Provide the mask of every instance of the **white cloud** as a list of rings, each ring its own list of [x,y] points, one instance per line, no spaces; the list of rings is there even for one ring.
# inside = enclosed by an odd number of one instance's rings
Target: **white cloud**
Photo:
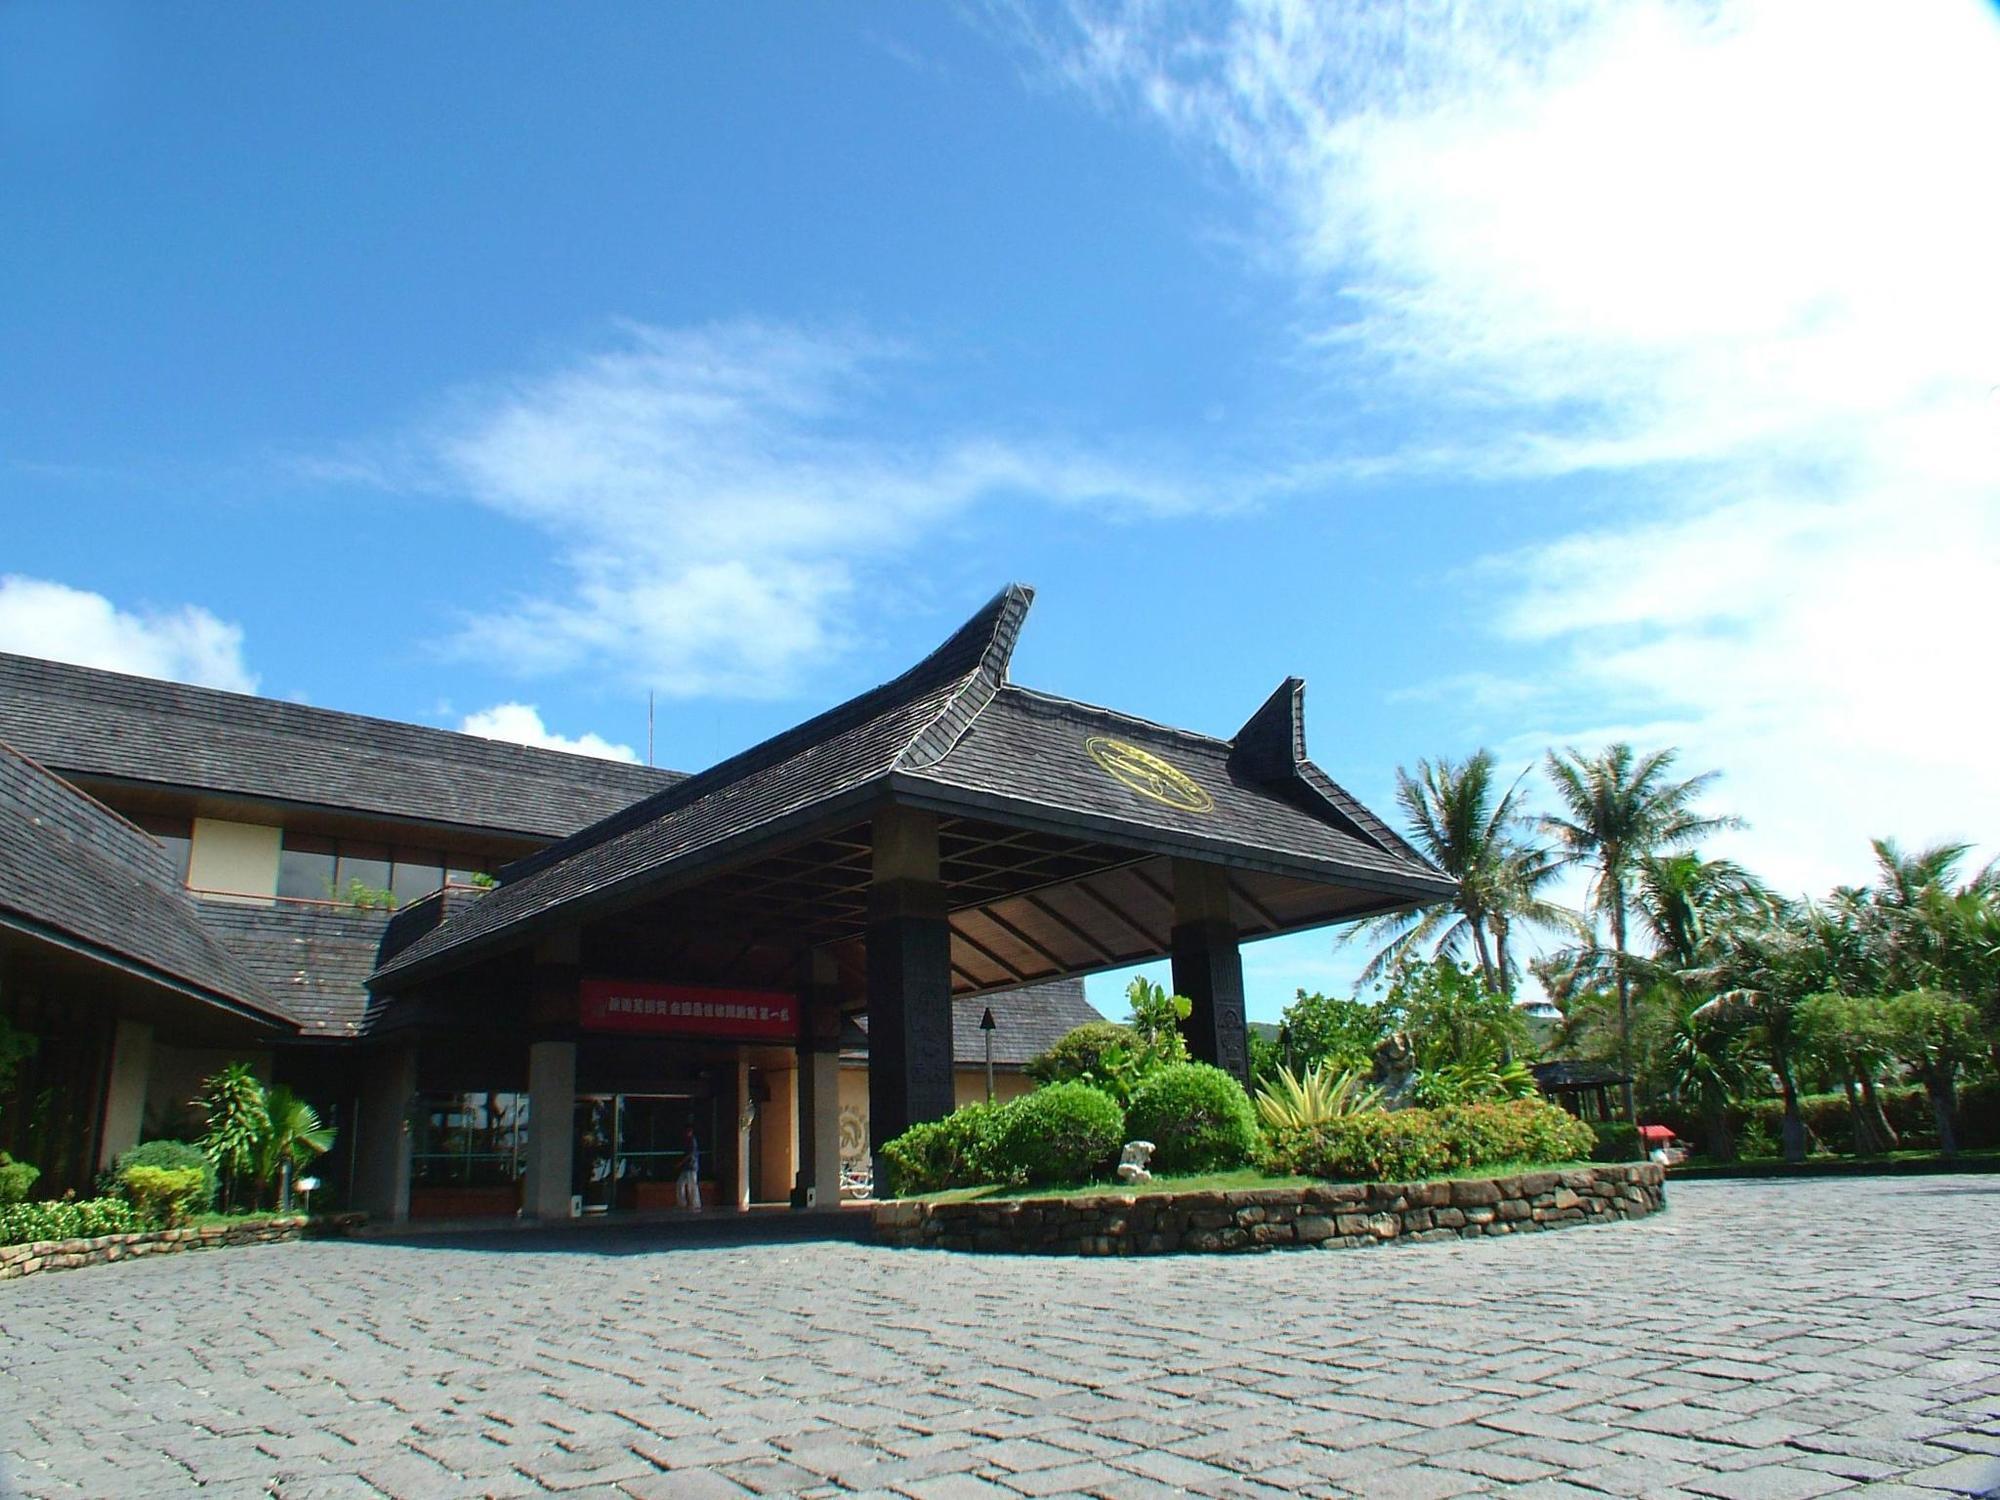
[[[863,335],[818,333],[754,322],[679,330],[627,325],[619,346],[504,386],[461,396],[454,415],[419,439],[425,482],[544,530],[562,567],[561,586],[501,601],[465,625],[462,649],[528,671],[605,667],[675,695],[781,693],[800,664],[826,661],[842,643],[841,606],[880,579],[879,568],[932,538],[938,525],[979,501],[1012,496],[1160,513],[1195,503],[1180,481],[1046,444],[1027,445],[988,435],[897,438],[896,399],[915,362],[908,352]],[[367,456],[337,460],[329,471],[401,482],[410,465]]]
[[[463,733],[529,746],[567,752],[634,764],[640,760],[637,754],[630,746],[611,742],[590,731],[571,739],[546,728],[536,705],[506,702],[466,715],[460,726]]]
[[[1344,456],[1375,471],[1505,478],[1515,496],[1560,477],[1551,506],[1589,494],[1597,510],[1571,534],[1497,558],[1471,576],[1501,649],[1538,654],[1514,748],[1627,733],[1684,745],[1689,769],[1726,768],[1722,800],[1756,820],[1738,850],[1797,887],[1861,876],[1866,835],[2000,837],[2000,778],[1989,751],[2000,723],[1982,682],[2000,557],[2000,197],[1989,190],[2000,119],[2000,14],[1971,0],[1889,9],[1858,3],[1387,6],[1253,0],[1201,22],[1176,6],[1076,7],[1062,29],[1027,21],[1060,75],[1107,106],[1155,122],[1256,188],[1268,218],[1265,251],[1302,289],[1300,338],[1327,373],[1392,415],[1376,449]]]
[[[51,581],[11,574],[0,576],[0,649],[98,668],[249,693],[256,691],[257,679],[243,659],[243,630],[192,604],[169,610],[122,611],[104,596]]]

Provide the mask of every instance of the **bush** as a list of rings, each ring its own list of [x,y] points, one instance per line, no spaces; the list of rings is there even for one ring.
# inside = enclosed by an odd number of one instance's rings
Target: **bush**
[[[203,1198],[205,1184],[202,1173],[194,1167],[171,1168],[133,1164],[120,1174],[120,1186],[142,1220],[153,1226],[177,1227],[196,1211]]]
[[[216,1199],[217,1179],[214,1165],[200,1147],[191,1143],[172,1140],[155,1140],[142,1143],[120,1154],[106,1180],[100,1182],[101,1189],[108,1192],[122,1187],[124,1176],[131,1168],[140,1166],[173,1170],[192,1169],[200,1172],[202,1184],[199,1200],[189,1209],[190,1213],[212,1210]]]
[[[995,1121],[1005,1107],[976,1102],[962,1107],[944,1119],[915,1125],[874,1152],[880,1197],[901,1197],[993,1182],[998,1174],[991,1158]]]
[[[110,1197],[86,1200],[22,1203],[0,1208],[0,1245],[7,1245],[135,1232],[142,1227],[131,1205],[122,1198]]]
[[[1155,1143],[1151,1166],[1158,1172],[1206,1172],[1241,1166],[1250,1161],[1260,1144],[1255,1112],[1239,1081],[1212,1065],[1182,1062],[1162,1069],[1141,1082],[1132,1095],[1126,1125],[1131,1137]]]
[[[1123,1112],[1109,1095],[1085,1083],[1073,1082],[1047,1085],[996,1110],[992,1125],[989,1166],[997,1178],[1017,1183],[1052,1184],[1085,1181],[1108,1166],[1121,1149],[1125,1137]]]
[[[1106,1078],[1111,1069],[1107,1060],[1121,1054],[1128,1056],[1139,1049],[1139,1037],[1131,1027],[1108,1021],[1094,1021],[1075,1027],[1027,1063],[1025,1071],[1039,1083],[1046,1084],[1075,1081],[1098,1082]]]
[[[1398,1181],[1509,1163],[1551,1164],[1585,1159],[1596,1143],[1591,1127],[1557,1107],[1532,1099],[1501,1103],[1452,1106],[1436,1110],[1411,1109],[1391,1112],[1361,1112],[1315,1128],[1277,1131],[1270,1140],[1265,1163],[1271,1172],[1352,1181]]]
[[[4,1152],[0,1152],[0,1206],[24,1202],[40,1174],[40,1169],[32,1164],[17,1161]]]
[[[1589,1123],[1597,1140],[1590,1154],[1590,1160],[1601,1162],[1632,1162],[1640,1159],[1640,1143],[1637,1127],[1628,1121],[1598,1121]]]

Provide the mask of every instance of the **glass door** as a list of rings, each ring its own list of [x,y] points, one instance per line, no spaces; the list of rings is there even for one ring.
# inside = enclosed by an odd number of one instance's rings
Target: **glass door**
[[[604,1213],[613,1206],[616,1181],[616,1134],[618,1101],[616,1095],[578,1096],[575,1105],[575,1134],[572,1161],[572,1194],[580,1199],[584,1213]]]

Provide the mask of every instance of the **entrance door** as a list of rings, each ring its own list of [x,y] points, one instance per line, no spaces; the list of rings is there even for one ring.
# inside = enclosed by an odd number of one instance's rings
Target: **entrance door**
[[[604,1213],[613,1206],[616,1181],[616,1145],[617,1097],[610,1095],[578,1096],[575,1103],[575,1124],[572,1159],[572,1194],[581,1199],[584,1213]]]

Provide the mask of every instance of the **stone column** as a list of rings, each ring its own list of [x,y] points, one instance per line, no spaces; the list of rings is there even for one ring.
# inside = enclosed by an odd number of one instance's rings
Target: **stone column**
[[[542,1220],[568,1219],[571,1212],[575,1105],[576,1044],[565,1039],[533,1042],[529,1048],[529,1136],[524,1197],[525,1213]]]
[[[523,1199],[525,1215],[540,1220],[568,1219],[571,1209],[575,1123],[577,1031],[581,972],[577,934],[573,930],[544,939],[534,951],[530,976],[530,1017],[535,1039],[529,1047],[529,1135]]]
[[[416,1096],[417,1050],[413,1041],[390,1042],[374,1051],[362,1065],[354,1191],[356,1204],[378,1223],[402,1223],[408,1219],[411,1173],[410,1113]]]
[[[866,941],[871,1145],[878,1146],[896,1137],[913,1124],[944,1117],[954,1108],[949,932],[941,883],[936,815],[893,806],[876,815],[873,830],[873,874]]]
[[[1249,1082],[1247,1032],[1240,956],[1224,868],[1198,861],[1174,859],[1175,922],[1171,937],[1171,964],[1174,991],[1192,1001],[1192,1012],[1182,1026],[1192,1056]]]
[[[816,952],[811,959],[808,980],[801,997],[801,1027],[797,1047],[797,1080],[798,1170],[792,1197],[793,1207],[835,1208],[839,1203],[840,1168],[838,1055],[840,1016],[834,966],[830,955]]]
[[[143,1125],[153,1037],[152,1024],[120,1019],[115,1030],[107,1080],[98,1154],[98,1170],[109,1169],[119,1154],[137,1144]]]

